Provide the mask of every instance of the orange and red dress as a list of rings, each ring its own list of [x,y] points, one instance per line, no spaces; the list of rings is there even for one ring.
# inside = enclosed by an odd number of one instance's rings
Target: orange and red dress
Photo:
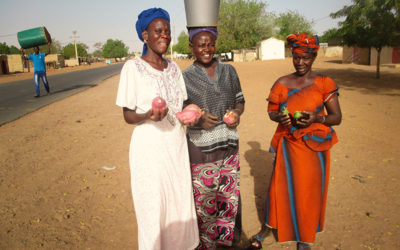
[[[279,124],[272,139],[270,151],[276,154],[275,164],[267,198],[267,206],[266,225],[277,229],[278,242],[293,241],[311,243],[315,241],[315,234],[323,230],[330,166],[330,149],[338,140],[335,132],[331,127],[318,123],[314,123],[306,128],[299,128],[295,126],[285,127]],[[338,87],[331,78],[324,76],[317,76],[314,83],[301,89],[289,88],[278,82],[273,85],[268,100],[268,112],[282,111],[285,106],[292,115],[296,111],[313,111],[320,115],[326,115],[324,105],[334,94],[338,94]]]

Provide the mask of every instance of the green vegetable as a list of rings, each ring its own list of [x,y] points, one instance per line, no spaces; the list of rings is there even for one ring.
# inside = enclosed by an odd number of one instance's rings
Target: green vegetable
[[[287,107],[285,107],[282,109],[282,113],[288,115],[289,113],[289,109],[288,111]]]
[[[293,116],[295,120],[296,118],[296,120],[302,117],[302,113],[300,111],[296,111]]]

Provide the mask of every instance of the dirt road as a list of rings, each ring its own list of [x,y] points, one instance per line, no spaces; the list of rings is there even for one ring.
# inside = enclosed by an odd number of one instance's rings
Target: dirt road
[[[130,190],[128,150],[132,127],[123,121],[121,109],[115,105],[115,100],[119,76],[115,76],[101,84],[76,95],[50,105],[10,123],[0,127],[0,249],[137,249],[137,230]],[[340,87],[340,102],[343,114],[343,122],[336,129],[340,142],[333,147],[325,232],[318,235],[314,245],[314,249],[400,249],[400,183],[399,159],[400,155],[398,125],[400,121],[400,69],[382,68],[381,80],[375,79],[375,66],[343,65],[337,60],[316,59],[314,70],[332,77]],[[265,194],[272,168],[272,156],[267,151],[276,125],[267,119],[265,98],[274,81],[280,76],[292,72],[291,59],[276,61],[233,63],[239,74],[246,99],[246,109],[239,126],[241,161],[241,192],[243,204],[243,239],[257,232],[264,217]],[[263,243],[266,249],[295,249],[295,243],[278,244],[272,235]],[[182,69],[189,65],[190,61],[178,61]]]

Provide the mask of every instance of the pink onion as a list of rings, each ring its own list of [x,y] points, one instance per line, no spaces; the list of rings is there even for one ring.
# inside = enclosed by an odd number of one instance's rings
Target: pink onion
[[[153,99],[152,104],[152,109],[155,110],[159,110],[161,111],[165,106],[166,108],[166,101],[164,99],[160,97],[157,97]]]
[[[181,123],[186,124],[194,122],[196,119],[200,118],[201,114],[201,110],[198,106],[194,104],[187,105],[182,111],[177,113],[176,116]]]
[[[232,115],[232,113],[234,112],[230,111],[228,112],[224,115],[223,120],[227,125],[231,125],[233,123],[234,119]]]

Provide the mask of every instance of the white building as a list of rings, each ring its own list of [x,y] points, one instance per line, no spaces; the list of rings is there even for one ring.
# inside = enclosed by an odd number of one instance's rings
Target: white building
[[[284,59],[285,57],[285,42],[282,40],[277,39],[273,37],[271,37],[271,38],[260,41],[257,45],[257,56],[259,60],[263,60]]]

